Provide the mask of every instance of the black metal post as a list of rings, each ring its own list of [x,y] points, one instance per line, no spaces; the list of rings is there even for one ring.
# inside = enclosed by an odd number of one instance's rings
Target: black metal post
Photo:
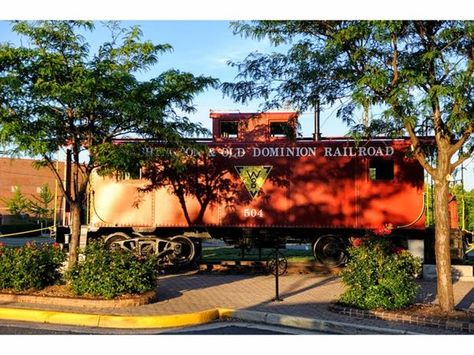
[[[65,191],[68,196],[71,194],[71,190],[72,170],[72,150],[68,148],[66,150],[66,154],[65,175]],[[65,212],[70,212],[71,210],[70,205],[67,199],[65,197]]]
[[[279,238],[276,238],[275,253],[276,258],[275,271],[275,298],[272,300],[275,301],[280,302],[284,300],[279,296]]]
[[[314,132],[313,137],[314,141],[319,141],[321,140],[320,121],[320,105],[319,98],[314,105]]]

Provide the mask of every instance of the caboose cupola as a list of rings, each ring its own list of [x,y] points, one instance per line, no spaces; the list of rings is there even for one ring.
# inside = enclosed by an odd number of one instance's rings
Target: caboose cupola
[[[296,135],[296,131],[298,114],[295,112],[279,112],[257,113],[239,113],[219,112],[211,111],[210,117],[213,121],[212,129],[214,141],[219,142],[260,142],[283,141],[293,139]]]

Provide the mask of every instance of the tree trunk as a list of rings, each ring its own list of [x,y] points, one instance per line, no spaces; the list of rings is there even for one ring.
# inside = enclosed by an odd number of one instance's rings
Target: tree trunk
[[[449,203],[449,183],[447,180],[448,173],[444,174],[439,174],[441,178],[436,179],[434,196],[435,204],[435,249],[437,280],[437,289],[439,304],[442,310],[446,312],[452,312],[454,309],[454,301],[452,280],[451,271],[450,242],[450,228]]]
[[[81,206],[81,202],[72,202],[71,205],[71,227],[69,245],[69,252],[68,263],[69,263],[68,267],[70,268],[76,264],[78,257],[78,253],[80,237],[81,219],[80,221]]]

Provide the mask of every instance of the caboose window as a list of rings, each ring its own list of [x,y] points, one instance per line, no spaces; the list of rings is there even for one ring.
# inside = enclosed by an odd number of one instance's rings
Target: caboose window
[[[236,121],[222,121],[224,122],[220,122],[220,136],[224,138],[237,138],[238,136],[238,122]]]
[[[292,134],[292,127],[287,123],[289,122],[270,122],[270,136],[273,137],[290,137]]]
[[[394,160],[371,160],[369,164],[369,176],[370,180],[379,181],[389,181],[394,179]]]

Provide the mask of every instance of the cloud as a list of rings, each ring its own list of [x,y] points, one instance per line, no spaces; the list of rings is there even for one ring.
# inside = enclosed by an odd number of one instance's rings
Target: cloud
[[[205,59],[210,62],[217,65],[223,65],[227,66],[228,62],[231,61],[238,62],[244,60],[250,53],[257,52],[263,53],[280,52],[286,49],[283,47],[275,47],[264,41],[260,42],[253,40],[249,40],[244,43],[237,46],[234,44],[232,44],[228,47],[222,47],[217,50],[211,52]]]

